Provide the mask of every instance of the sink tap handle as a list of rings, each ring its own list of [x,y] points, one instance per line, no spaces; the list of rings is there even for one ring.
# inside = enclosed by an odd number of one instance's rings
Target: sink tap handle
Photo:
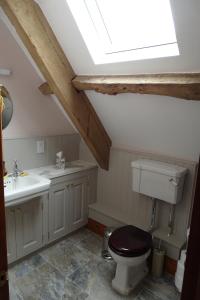
[[[13,173],[15,176],[18,176],[20,173],[21,172],[18,166],[18,161],[16,160],[14,160]]]

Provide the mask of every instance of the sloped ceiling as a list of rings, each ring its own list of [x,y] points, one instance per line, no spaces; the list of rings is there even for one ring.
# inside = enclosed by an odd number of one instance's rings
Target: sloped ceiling
[[[181,101],[174,98],[156,96],[138,95],[130,94],[114,96],[101,95],[94,92],[88,92],[89,97],[97,112],[102,120],[105,127],[111,137],[114,147],[119,147],[131,149],[139,149],[166,154],[189,159],[197,160],[200,152],[200,102],[193,102]],[[44,1],[40,0],[38,2],[43,10],[56,35],[76,73],[79,75],[112,74],[125,74],[150,73],[200,71],[200,20],[199,16],[200,4],[199,0],[181,0],[171,1],[180,52],[180,56],[167,58],[103,65],[94,65],[86,46],[72,16],[65,0],[52,0]]]
[[[111,74],[125,74],[148,73],[153,73],[191,71],[199,71],[200,65],[198,64],[199,60],[200,36],[199,27],[200,29],[200,17],[199,19],[200,4],[200,0],[171,0],[171,3],[179,48],[181,55],[178,57],[165,58],[121,63],[102,65],[94,65],[86,46],[68,7],[66,0],[35,0],[41,7],[53,29],[71,64],[76,74],[80,75]]]
[[[200,102],[190,102],[177,100],[174,98],[155,96],[137,95],[132,94],[113,96],[102,95],[94,92],[88,92],[89,97],[112,140],[114,147],[121,147],[131,149],[139,149],[166,154],[189,159],[198,160],[200,149]],[[200,71],[200,20],[199,16],[200,4],[198,0],[176,0],[171,1],[175,23],[179,47],[181,55],[176,57],[121,63],[110,64],[106,65],[94,65],[86,46],[72,16],[65,0],[37,0],[47,18],[72,66],[77,75],[120,74],[155,73],[174,72]]]
[[[16,138],[47,135],[70,134],[75,132],[70,123],[66,119],[66,118],[54,100],[50,97],[46,97],[41,94],[38,89],[38,85],[42,82],[40,77],[32,66],[25,54],[21,49],[12,35],[0,18],[0,68],[7,68],[12,70],[12,75],[8,77],[0,76],[0,83],[6,86],[10,94],[14,104],[14,112],[12,120],[8,127],[3,132],[3,138]]]

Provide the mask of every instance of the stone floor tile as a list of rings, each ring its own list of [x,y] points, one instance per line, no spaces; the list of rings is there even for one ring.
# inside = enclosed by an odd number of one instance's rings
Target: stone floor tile
[[[93,235],[93,233],[89,230],[87,228],[83,228],[76,231],[76,232],[71,235],[69,235],[68,239],[74,244],[80,243],[81,241],[89,236]]]
[[[65,286],[65,279],[63,275],[57,270],[47,263],[45,263],[39,267],[28,274],[16,280],[16,284],[24,300],[56,300],[62,299],[65,293],[64,284]]]
[[[9,268],[9,279],[14,281],[19,278],[24,276],[30,273],[31,271],[40,266],[46,262],[39,254],[35,254],[32,256],[27,258],[21,262],[17,264],[12,266],[13,267]]]
[[[175,290],[172,276],[164,276],[158,280],[149,275],[133,293],[126,297],[118,294],[112,288],[111,283],[115,273],[116,264],[112,261],[106,261],[101,258],[101,252],[102,238],[86,229],[81,229],[74,234],[61,241],[56,244],[21,262],[16,265],[9,270],[11,300],[126,300],[180,300],[180,294]]]
[[[94,259],[94,256],[87,251],[83,251],[74,245],[63,242],[62,244],[60,243],[53,246],[41,252],[41,256],[48,262],[53,266],[59,270],[62,274],[67,276],[77,269],[89,262],[92,259]]]
[[[81,249],[81,250],[85,250],[91,252],[91,253],[96,255],[100,257],[101,257],[102,242],[102,238],[99,236],[95,234],[91,235],[90,235],[84,239],[80,241],[77,245],[77,247]]]
[[[63,300],[84,300],[88,299],[89,295],[85,292],[78,286],[72,282],[73,281],[67,279],[65,282],[64,289],[64,293]]]

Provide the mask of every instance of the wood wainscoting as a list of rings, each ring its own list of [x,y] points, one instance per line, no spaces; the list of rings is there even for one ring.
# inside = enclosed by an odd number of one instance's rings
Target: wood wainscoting
[[[86,227],[90,230],[103,237],[104,233],[105,230],[107,226],[98,222],[95,220],[89,218]],[[165,258],[164,271],[174,276],[176,272],[177,266],[177,261],[167,256]]]

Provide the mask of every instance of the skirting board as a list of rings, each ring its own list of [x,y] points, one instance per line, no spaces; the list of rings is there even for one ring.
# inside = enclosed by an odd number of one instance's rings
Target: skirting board
[[[98,222],[97,221],[90,218],[88,219],[87,228],[99,235],[103,237],[105,229],[107,226]],[[176,272],[177,266],[177,261],[172,259],[167,256],[165,258],[165,263],[164,268],[165,272],[166,272],[174,276]]]

